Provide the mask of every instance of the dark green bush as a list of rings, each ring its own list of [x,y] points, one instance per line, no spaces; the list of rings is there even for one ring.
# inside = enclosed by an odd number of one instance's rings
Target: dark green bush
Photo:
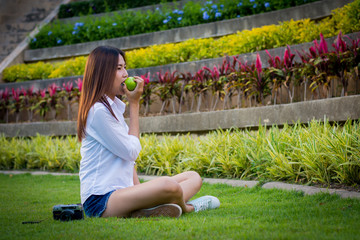
[[[78,16],[88,15],[93,14],[114,11],[129,8],[133,8],[145,6],[149,5],[158,4],[162,2],[171,2],[174,0],[94,0],[90,1],[74,2],[67,4],[61,5],[59,10],[58,17],[61,18],[68,18]]]
[[[173,10],[165,8],[152,11],[147,11],[146,13],[130,11],[124,12],[120,14],[116,13],[111,16],[105,16],[98,18],[94,18],[90,16],[84,17],[75,24],[56,22],[46,26],[31,41],[29,45],[31,49],[68,45],[85,42],[94,41],[133,35],[138,34],[165,30],[175,28],[189,26],[217,21],[277,10],[306,2],[313,2],[318,0],[295,0],[285,3],[278,0],[243,0],[239,2],[238,0],[220,0],[215,5],[211,0],[204,3],[196,2],[187,2],[182,10],[175,9]]]

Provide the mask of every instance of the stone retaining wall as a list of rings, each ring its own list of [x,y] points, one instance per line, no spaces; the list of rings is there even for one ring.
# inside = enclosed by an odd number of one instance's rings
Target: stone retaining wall
[[[327,119],[330,121],[342,122],[351,119],[356,120],[360,119],[360,95],[335,98],[271,106],[258,107],[228,110],[207,112],[193,113],[151,117],[144,117],[140,118],[140,129],[141,133],[186,133],[191,132],[195,133],[206,132],[218,129],[228,129],[233,127],[240,128],[257,128],[259,124],[268,126],[275,125],[292,124],[298,121],[302,123],[307,123],[313,119],[322,120]],[[70,135],[76,135],[76,121],[64,121],[62,122],[44,122],[13,124],[0,124],[0,132],[8,137],[23,136],[35,136],[36,134],[57,136]]]

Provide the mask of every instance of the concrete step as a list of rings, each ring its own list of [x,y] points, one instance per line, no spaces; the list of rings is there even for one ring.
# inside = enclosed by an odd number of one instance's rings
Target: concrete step
[[[20,42],[24,40],[26,37],[36,26],[39,23],[58,5],[64,1],[62,0],[34,0],[30,1],[26,0],[0,0],[1,9],[0,12],[0,37],[1,35],[0,43],[1,41],[0,50],[0,62],[14,50]]]

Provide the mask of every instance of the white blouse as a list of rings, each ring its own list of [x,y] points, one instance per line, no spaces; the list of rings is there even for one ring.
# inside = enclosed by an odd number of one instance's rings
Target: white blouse
[[[109,103],[118,120],[113,117],[108,109],[101,103],[95,103],[93,107],[89,110],[85,131],[85,136],[82,140],[80,152],[82,157],[80,164],[80,170],[79,175],[80,179],[81,201],[83,204],[90,195],[102,195],[114,190],[128,187],[134,185],[133,180],[133,173],[135,162],[141,150],[141,145],[139,139],[135,136],[128,134],[129,129],[124,119],[123,114],[125,110],[125,103],[115,97],[114,101],[107,97]]]

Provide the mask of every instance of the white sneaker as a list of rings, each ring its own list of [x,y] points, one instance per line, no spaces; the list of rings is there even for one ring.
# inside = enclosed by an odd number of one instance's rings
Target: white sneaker
[[[131,217],[135,218],[148,217],[171,217],[178,218],[182,215],[182,210],[180,206],[176,204],[161,204],[163,205],[159,205],[152,208],[144,209],[137,210],[131,213]]]
[[[220,203],[219,199],[213,196],[203,196],[193,200],[186,203],[194,206],[195,212],[204,211],[204,210],[213,209],[219,208],[220,204]]]

